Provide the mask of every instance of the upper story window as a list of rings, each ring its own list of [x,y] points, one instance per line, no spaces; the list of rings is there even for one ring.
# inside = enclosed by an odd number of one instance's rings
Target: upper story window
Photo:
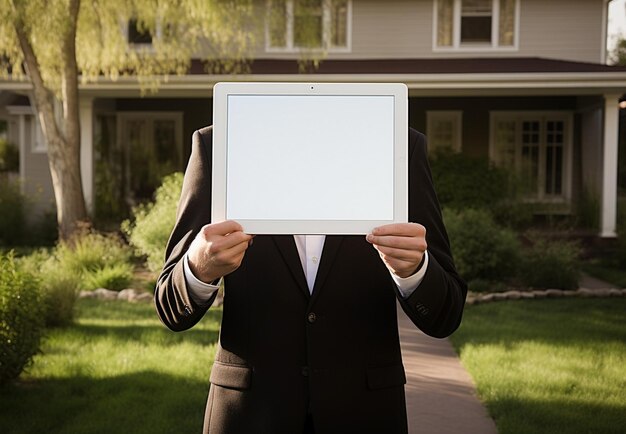
[[[349,50],[351,4],[351,0],[268,0],[268,18],[266,24],[266,51],[297,51],[301,49],[326,49],[332,51]]]
[[[488,49],[516,49],[517,40],[519,9],[519,0],[435,0],[435,49],[442,49],[481,50]]]
[[[143,28],[136,19],[132,19],[128,21],[128,27],[127,34],[128,42],[132,44],[152,44],[152,36],[148,29]]]

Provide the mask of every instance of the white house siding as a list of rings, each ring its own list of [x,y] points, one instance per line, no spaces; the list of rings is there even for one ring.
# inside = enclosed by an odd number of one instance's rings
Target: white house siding
[[[432,56],[433,12],[432,1],[391,0],[386,2],[373,0],[353,0],[352,11],[352,52],[344,56],[348,58],[383,58],[428,57]],[[338,54],[332,57],[345,57]]]
[[[577,61],[602,63],[603,9],[603,0],[521,0],[520,23],[520,50],[516,54],[523,57],[532,56]]]
[[[54,209],[54,197],[47,153],[43,152],[33,152],[30,145],[33,141],[31,130],[27,127],[24,132],[25,136],[25,158],[23,160],[23,191],[28,198],[34,215],[39,215]]]

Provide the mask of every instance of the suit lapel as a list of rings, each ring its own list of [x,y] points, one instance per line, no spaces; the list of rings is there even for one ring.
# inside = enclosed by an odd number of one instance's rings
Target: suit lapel
[[[307,285],[306,279],[295,243],[292,235],[273,235],[272,237],[298,285],[307,298],[308,300],[311,296]]]
[[[331,235],[326,236],[319,266],[315,281],[311,300],[309,304],[313,304],[317,298],[332,267],[334,260],[344,237],[340,235]]]

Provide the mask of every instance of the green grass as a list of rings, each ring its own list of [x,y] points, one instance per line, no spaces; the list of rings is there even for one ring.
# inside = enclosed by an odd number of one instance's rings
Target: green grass
[[[74,326],[50,331],[40,354],[30,369],[19,382],[0,389],[0,430],[3,434],[54,433],[151,433],[188,433],[201,431],[208,388],[208,380],[216,346],[221,310],[211,310],[192,330],[182,333],[171,332],[160,323],[152,305],[86,300],[80,300],[78,304],[78,318]]]
[[[524,433],[623,433],[626,426],[626,299],[584,299],[514,301],[468,306],[461,328],[451,339],[463,363],[475,380],[479,395],[496,422],[500,434]]]

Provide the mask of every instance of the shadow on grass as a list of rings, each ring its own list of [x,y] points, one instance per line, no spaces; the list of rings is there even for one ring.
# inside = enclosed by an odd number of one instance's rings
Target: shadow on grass
[[[74,326],[72,332],[81,336],[92,339],[101,338],[110,338],[126,342],[135,341],[145,344],[153,343],[168,344],[174,344],[186,341],[192,341],[199,344],[206,345],[214,344],[217,340],[219,334],[218,330],[202,328],[194,328],[181,333],[171,332],[161,325],[130,325],[126,326],[108,325],[82,324]]]
[[[556,400],[548,401],[526,400],[509,397],[488,403],[490,413],[497,422],[499,432],[510,434],[557,433],[589,433],[622,434],[626,425],[626,405],[612,405],[600,402],[593,403]]]
[[[0,388],[0,424],[3,434],[65,433],[69,434],[116,433],[150,434],[171,433],[197,433],[201,431],[209,381],[202,382],[151,371],[146,371],[107,378],[92,378],[81,376],[64,379],[50,379],[17,383]]]

